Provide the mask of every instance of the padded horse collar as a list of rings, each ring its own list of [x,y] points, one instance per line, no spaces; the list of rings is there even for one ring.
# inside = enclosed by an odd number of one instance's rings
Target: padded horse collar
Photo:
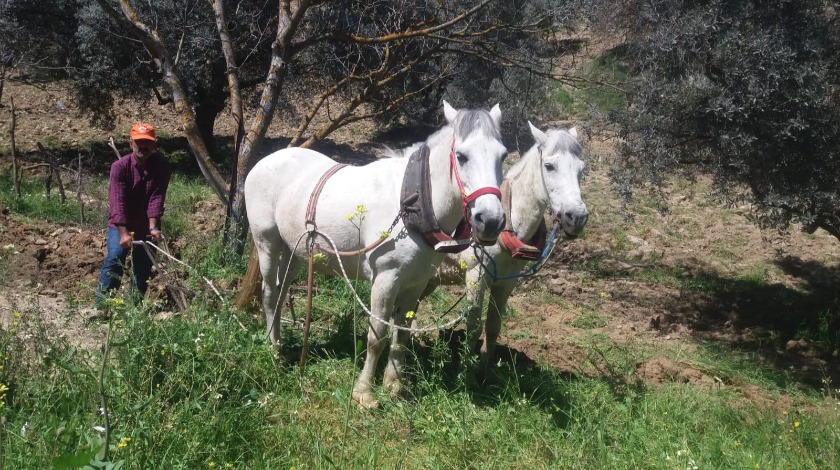
[[[500,187],[502,195],[502,203],[506,218],[506,225],[504,230],[500,233],[499,238],[502,247],[511,253],[511,256],[515,259],[521,259],[531,261],[539,259],[544,248],[547,242],[547,227],[544,219],[542,220],[535,234],[529,239],[527,244],[520,239],[518,237],[512,226],[511,204],[512,196],[509,180],[505,179]]]
[[[405,172],[401,192],[401,212],[405,227],[421,232],[426,242],[438,252],[449,253],[458,253],[469,247],[471,227],[466,218],[462,218],[453,236],[448,235],[438,226],[431,199],[431,190],[429,160],[430,149],[424,144],[410,156]]]

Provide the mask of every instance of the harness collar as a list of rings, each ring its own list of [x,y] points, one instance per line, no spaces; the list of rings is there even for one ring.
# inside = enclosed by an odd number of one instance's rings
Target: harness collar
[[[431,199],[431,190],[429,161],[430,149],[423,143],[410,157],[405,172],[401,192],[401,212],[405,227],[419,231],[429,245],[439,252],[448,253],[457,253],[469,248],[471,227],[467,219],[462,218],[452,236],[444,232],[438,225]]]
[[[547,227],[544,219],[542,219],[535,234],[525,243],[518,236],[512,226],[512,217],[511,213],[512,193],[509,180],[504,179],[501,186],[502,203],[506,218],[506,225],[504,230],[500,233],[499,238],[500,245],[509,252],[514,259],[521,259],[531,261],[539,259],[544,248],[547,242]]]

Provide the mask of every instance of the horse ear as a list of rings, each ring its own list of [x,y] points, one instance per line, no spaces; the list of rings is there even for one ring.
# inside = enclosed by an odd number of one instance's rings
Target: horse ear
[[[577,138],[577,132],[576,127],[571,127],[568,131],[573,137]]]
[[[490,111],[490,115],[493,120],[497,126],[501,126],[501,112],[499,104],[497,103]]]
[[[450,105],[446,100],[443,100],[444,110],[444,114],[448,123],[451,124],[453,123],[457,114],[457,110]]]
[[[544,145],[548,140],[548,136],[542,131],[536,127],[529,121],[528,122],[529,126],[532,134],[536,142],[540,145]]]

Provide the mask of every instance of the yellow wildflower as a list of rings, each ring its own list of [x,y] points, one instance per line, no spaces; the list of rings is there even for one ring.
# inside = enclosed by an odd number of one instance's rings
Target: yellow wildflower
[[[406,319],[410,319],[414,318],[415,314],[415,311],[408,311],[405,316]]]

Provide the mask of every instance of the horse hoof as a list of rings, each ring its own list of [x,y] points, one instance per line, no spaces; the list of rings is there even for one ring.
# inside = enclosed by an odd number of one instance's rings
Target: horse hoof
[[[389,390],[390,397],[394,398],[400,398],[403,390],[402,383],[397,380],[383,385]]]
[[[373,392],[363,392],[353,391],[352,397],[354,402],[359,408],[364,409],[374,409],[378,408],[379,404],[377,400],[373,396]]]

